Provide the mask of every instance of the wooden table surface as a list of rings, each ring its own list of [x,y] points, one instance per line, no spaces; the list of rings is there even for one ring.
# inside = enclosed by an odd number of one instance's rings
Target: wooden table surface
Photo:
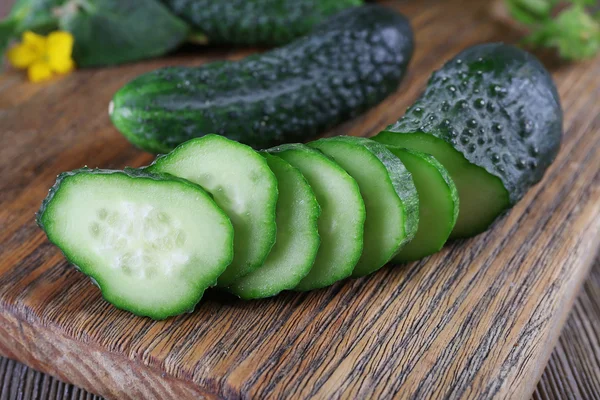
[[[43,85],[26,84],[17,72],[0,77],[0,289],[0,353],[104,395],[122,398],[176,398],[195,394],[210,398],[269,397],[324,398],[372,397],[529,398],[545,366],[580,287],[587,274],[600,240],[600,83],[600,59],[564,66],[543,57],[558,85],[565,111],[565,138],[561,152],[542,183],[531,190],[524,200],[487,232],[471,240],[452,242],[441,252],[425,260],[402,267],[388,267],[367,278],[339,283],[328,289],[306,294],[287,293],[265,301],[243,302],[212,292],[192,314],[157,323],[119,311],[102,301],[97,290],[68,264],[33,223],[33,214],[57,173],[86,165],[108,168],[145,165],[152,157],[130,146],[111,126],[105,109],[114,91],[137,74],[168,64],[198,65],[219,58],[238,58],[250,52],[212,49],[191,56],[181,54],[165,59],[101,70],[83,70]],[[395,120],[422,90],[430,72],[466,46],[487,41],[516,41],[517,35],[491,17],[489,3],[474,0],[383,2],[409,15],[416,33],[417,49],[407,79],[397,92],[375,109],[329,133],[370,136]]]
[[[587,280],[576,301],[557,344],[532,397],[532,400],[600,399],[600,257],[598,257]],[[25,400],[99,400],[100,397],[31,369],[20,363],[0,357],[0,400],[18,399]]]

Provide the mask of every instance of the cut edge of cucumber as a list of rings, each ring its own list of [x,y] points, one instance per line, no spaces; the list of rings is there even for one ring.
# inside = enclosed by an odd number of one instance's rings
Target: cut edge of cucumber
[[[399,158],[412,175],[419,197],[419,226],[416,234],[412,241],[406,244],[393,258],[393,263],[404,263],[418,260],[438,252],[444,245],[448,239],[457,220],[459,211],[459,201],[458,192],[448,172],[432,155],[396,146],[388,145],[388,149]]]
[[[318,150],[312,148],[302,144],[287,144],[268,149],[269,153],[274,154],[289,162],[301,172],[312,187],[321,209],[321,215],[319,219],[319,234],[321,238],[321,244],[313,267],[307,276],[293,289],[299,291],[306,291],[324,288],[351,276],[354,268],[362,254],[364,237],[364,223],[366,216],[365,206],[357,183],[348,173],[333,160]],[[314,162],[309,162],[303,167],[290,161],[290,151],[297,155],[305,155],[316,157],[327,165],[336,175],[336,179],[340,178],[345,190],[350,188],[349,192],[354,194],[354,209],[345,219],[336,212],[334,216],[345,222],[353,222],[353,231],[347,230],[340,232],[335,230],[339,220],[327,218],[327,211],[330,202],[327,198],[327,204],[323,204],[324,197],[331,187],[315,187],[316,181],[311,177],[307,176],[310,171],[307,171],[306,166],[314,166]],[[332,229],[342,237],[346,238],[351,237],[351,249],[340,253],[335,257],[345,256],[345,261],[343,265],[324,262],[322,252],[328,250],[331,251],[331,246],[327,249],[328,237],[324,230],[331,231]],[[334,274],[330,275],[325,274],[325,269],[335,269]],[[317,175],[322,176],[321,172]]]
[[[183,143],[167,155],[160,156],[146,169],[151,172],[169,173],[181,177],[201,186],[210,193],[218,206],[222,208],[232,221],[236,232],[234,238],[234,259],[232,263],[219,279],[217,283],[218,287],[226,287],[230,285],[237,279],[261,267],[264,263],[275,243],[276,237],[276,227],[277,179],[269,167],[266,159],[250,147],[217,134],[209,134],[202,137],[192,139]],[[261,206],[262,211],[259,224],[256,220],[251,224],[247,223],[246,219],[251,211],[244,209],[242,213],[232,209],[239,206],[235,198],[225,194],[223,187],[228,183],[218,179],[210,181],[213,177],[206,177],[206,172],[197,170],[182,172],[172,170],[181,167],[177,165],[180,161],[186,163],[202,158],[205,163],[207,157],[215,157],[215,165],[224,165],[224,158],[216,155],[214,151],[204,154],[194,154],[196,146],[211,145],[212,141],[221,145],[234,147],[237,154],[236,160],[240,159],[242,151],[244,156],[253,159],[260,168],[262,176],[253,178],[267,180],[268,191],[272,192]],[[247,231],[251,229],[250,225],[263,227],[265,232],[260,235]],[[257,181],[249,186],[247,193],[257,193]],[[254,242],[261,238],[262,244],[253,249],[245,243]],[[244,254],[251,260],[242,262],[237,260],[238,254]],[[207,180],[215,187],[208,187]],[[239,184],[234,191],[240,192]],[[239,231],[243,231],[247,235],[242,235]],[[246,255],[252,252],[252,257]],[[241,175],[233,175],[239,178]]]
[[[361,277],[376,271],[388,263],[400,249],[414,237],[418,226],[418,196],[411,175],[399,159],[382,144],[365,138],[346,136],[321,139],[308,144],[327,154],[357,181],[366,206],[366,216],[363,253],[353,272],[352,277]]]
[[[121,171],[85,168],[60,174],[36,215],[36,222],[45,232],[49,241],[59,248],[69,263],[91,279],[92,283],[100,288],[103,298],[117,308],[128,311],[138,316],[161,320],[188,312],[192,312],[202,297],[205,290],[216,283],[218,276],[227,268],[233,257],[233,227],[228,217],[202,188],[184,180],[173,177],[149,173],[132,169]],[[181,195],[182,191],[191,191],[186,195],[203,207],[208,206],[213,214],[210,218],[216,217],[218,222],[225,230],[223,248],[215,252],[219,257],[211,257],[211,266],[209,271],[203,270],[206,276],[196,276],[199,272],[189,267],[193,261],[182,260],[183,264],[188,266],[187,270],[178,270],[187,277],[173,278],[178,289],[188,289],[190,293],[173,302],[157,304],[154,303],[168,297],[170,292],[162,297],[154,295],[165,286],[165,270],[157,268],[149,272],[146,264],[142,276],[129,276],[133,273],[112,266],[102,265],[100,258],[108,256],[108,251],[102,252],[77,249],[77,242],[86,239],[85,233],[77,235],[77,239],[60,238],[60,228],[56,227],[58,214],[72,214],[72,209],[68,212],[60,210],[62,202],[69,201],[70,186],[75,185],[82,175],[106,175],[113,179],[122,179],[129,186],[122,192],[130,194],[134,188],[145,180],[165,186],[162,190],[172,191],[175,186]],[[113,211],[102,208],[95,216],[91,226],[77,229],[89,230],[90,237],[94,237],[94,227],[104,221],[110,224]],[[128,199],[123,215],[115,214],[114,223],[119,224],[133,215],[132,221],[141,215],[136,215],[140,210],[132,208]],[[152,294],[149,305],[140,305],[138,299],[148,298],[148,294]],[[88,212],[92,204],[91,200],[78,209]],[[116,284],[109,279],[112,275],[118,278],[119,274],[123,275]],[[131,248],[124,247],[121,251],[126,251],[123,257],[130,253]],[[143,210],[144,223],[148,220],[147,210]],[[139,296],[131,294],[137,289],[143,294]],[[174,244],[176,250],[186,244]],[[114,242],[110,247],[113,254],[116,246]],[[197,246],[193,244],[193,249],[187,249],[193,252],[197,250]],[[82,241],[84,247],[93,245]],[[121,238],[120,233],[117,238],[111,237],[113,241]],[[158,223],[157,219],[148,222]],[[97,228],[101,234],[103,228]],[[143,242],[144,248],[149,243]],[[101,235],[100,240],[107,239]],[[166,213],[169,222],[171,217]],[[144,282],[139,285],[140,278]],[[200,258],[197,262],[204,263]],[[102,215],[104,209],[107,215]],[[212,233],[211,238],[217,237]],[[178,256],[173,253],[170,257]]]
[[[460,209],[458,219],[450,237],[451,239],[472,237],[487,230],[492,223],[510,207],[509,194],[502,182],[497,176],[491,174],[481,167],[471,163],[458,151],[445,141],[427,133],[403,133],[383,131],[372,139],[387,145],[393,145],[419,151],[433,156],[443,165],[450,175],[458,190],[460,201]]]
[[[294,289],[310,271],[314,263],[320,244],[320,237],[318,231],[318,220],[321,213],[321,209],[311,187],[300,171],[282,158],[265,152],[261,152],[278,179],[279,191],[277,210],[277,240],[263,266],[234,282],[227,290],[245,300],[264,298],[274,296],[282,291]]]

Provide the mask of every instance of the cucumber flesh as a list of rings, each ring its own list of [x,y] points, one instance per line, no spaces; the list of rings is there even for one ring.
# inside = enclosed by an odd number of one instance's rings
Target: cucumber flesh
[[[397,157],[381,144],[364,138],[342,136],[318,140],[308,145],[318,149],[333,159],[356,180],[365,203],[366,215],[363,253],[353,272],[352,277],[364,276],[381,268],[407,243],[414,237],[418,226],[418,195],[410,174]]]
[[[147,170],[151,172],[166,173],[186,179],[201,186],[212,195],[215,201],[229,216],[234,226],[234,260],[219,279],[218,286],[227,287],[237,279],[253,271],[262,266],[276,240],[276,204],[278,195],[276,178],[263,157],[247,146],[230,140],[218,135],[207,135],[201,138],[191,140],[181,145],[169,154],[159,157]]]
[[[432,156],[427,154],[392,146],[387,146],[392,153],[397,156],[412,175],[419,198],[419,225],[415,237],[393,258],[394,262],[401,263],[418,260],[438,252],[449,238],[457,219],[459,210],[459,199],[457,189],[445,168]]]
[[[430,154],[436,158],[448,171],[458,190],[460,201],[460,207],[459,216],[450,238],[464,238],[473,236],[486,230],[501,212],[510,207],[509,194],[499,178],[489,173],[483,168],[471,163],[448,143],[432,135],[422,133],[406,134],[401,134],[384,131],[377,135],[374,139],[380,142],[407,148]]]
[[[255,299],[273,296],[284,290],[293,289],[310,272],[316,257],[320,242],[318,230],[318,220],[320,213],[320,208],[313,191],[301,172],[279,157],[266,153],[262,153],[278,180],[279,195],[277,203],[277,240],[263,266],[236,281],[228,288],[231,292],[244,299]]]
[[[365,216],[365,206],[356,181],[331,159],[315,149],[299,144],[280,146],[267,151],[282,158],[298,169],[304,176],[312,188],[321,208],[321,214],[318,221],[318,229],[321,240],[321,244],[312,268],[308,275],[296,286],[296,290],[306,291],[325,287],[350,276],[362,253]]]
[[[551,75],[535,56],[514,46],[498,43],[485,43],[465,49],[432,75],[424,92],[399,120],[386,128],[376,139],[434,155],[450,173],[459,191],[461,212],[452,237],[470,237],[486,230],[493,221],[520,200],[531,187],[539,182],[558,153],[562,137],[563,114],[558,93]]]
[[[45,231],[50,241],[60,248],[68,260],[89,277],[99,286],[105,299],[117,307],[141,316],[162,319],[193,310],[207,287],[212,286],[233,258],[233,228],[229,219],[204,190],[188,182],[132,171],[125,172],[83,169],[60,175],[38,214],[38,223]]]

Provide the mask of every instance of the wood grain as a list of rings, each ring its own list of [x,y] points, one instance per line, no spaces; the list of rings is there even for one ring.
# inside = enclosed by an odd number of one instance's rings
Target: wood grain
[[[600,399],[600,257],[598,257],[587,280],[579,295],[563,331],[533,395],[532,400]],[[100,398],[83,390],[31,369],[15,361],[0,358],[0,400],[18,399],[27,400],[100,400]]]
[[[573,308],[559,340],[533,396],[533,400],[557,399],[600,399],[600,258],[598,258]]]
[[[315,398],[527,398],[532,394],[600,241],[600,118],[598,114],[600,59],[566,67],[545,59],[557,82],[566,114],[564,144],[557,159],[544,180],[488,232],[470,240],[451,243],[443,251],[423,261],[400,267],[388,267],[369,277],[343,282],[325,290],[301,294],[287,293],[265,301],[243,302],[214,291],[208,294],[193,314],[159,322],[134,317],[103,302],[97,290],[67,263],[33,223],[33,215],[58,172],[87,165],[114,168],[144,165],[152,157],[133,148],[112,128],[105,107],[119,86],[138,74],[163,65],[180,64],[196,65],[220,58],[238,58],[249,52],[228,52],[212,48],[199,53],[103,70],[84,70],[41,86],[24,83],[21,75],[13,72],[0,78],[0,246],[0,353],[99,394],[114,398]],[[508,30],[489,16],[488,3],[474,0],[387,2],[410,17],[416,32],[417,49],[406,84],[380,106],[330,133],[371,136],[396,119],[422,90],[430,72],[466,46],[485,41],[516,40]]]

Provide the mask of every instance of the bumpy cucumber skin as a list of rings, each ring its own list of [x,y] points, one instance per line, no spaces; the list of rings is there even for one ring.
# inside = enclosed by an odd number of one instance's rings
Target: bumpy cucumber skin
[[[210,197],[201,187],[186,180],[175,177],[168,174],[159,174],[149,173],[139,169],[127,168],[123,171],[115,170],[91,169],[87,167],[59,174],[54,184],[50,189],[40,208],[36,214],[36,223],[46,234],[50,242],[59,248],[68,262],[72,265],[79,271],[90,278],[93,284],[99,288],[104,299],[117,308],[123,310],[130,312],[141,317],[147,317],[157,320],[163,320],[173,316],[193,312],[196,306],[202,298],[205,290],[199,290],[198,294],[180,307],[171,309],[167,312],[162,312],[158,310],[152,314],[139,310],[132,304],[124,304],[120,303],[115,299],[107,297],[104,289],[105,283],[98,280],[90,273],[90,268],[60,249],[59,244],[48,232],[46,228],[51,222],[46,220],[45,216],[47,208],[55,197],[60,191],[62,185],[70,178],[83,173],[92,174],[119,174],[134,178],[148,179],[168,183],[176,182],[181,185],[191,187],[205,196]],[[233,234],[231,237],[230,249],[228,257],[229,261],[223,264],[223,272],[229,264],[233,258]],[[229,221],[228,216],[222,211],[220,211],[225,220]],[[216,285],[216,277],[215,280],[210,286]],[[233,225],[229,228],[233,233]],[[220,210],[216,205],[215,203],[215,209]]]
[[[229,0],[225,1],[205,0],[161,0],[168,7],[177,15],[188,22],[194,30],[206,36],[210,43],[245,45],[257,45],[276,46],[285,44],[310,32],[313,27],[328,17],[347,8],[361,5],[363,0]]]
[[[109,107],[109,114],[115,126],[133,144],[149,152],[160,153],[167,152],[186,140],[213,132],[257,148],[263,148],[286,142],[303,141],[359,114],[378,103],[395,90],[403,77],[413,51],[413,40],[411,28],[405,17],[381,6],[370,5],[345,10],[318,26],[313,33],[283,47],[261,55],[253,55],[239,62],[218,62],[195,68],[175,67],[161,69],[143,75],[128,83],[116,93]]]
[[[345,136],[338,136],[336,137],[321,139],[307,145],[319,149],[319,144],[323,142],[342,142],[363,147],[375,156],[384,166],[388,172],[393,171],[401,171],[401,173],[388,173],[389,181],[401,201],[404,212],[404,233],[405,237],[396,250],[396,254],[404,245],[412,240],[417,232],[419,219],[419,201],[417,192],[411,175],[401,161],[382,144],[366,138]],[[361,264],[359,260],[359,264],[352,274],[353,277],[359,277],[367,275],[375,271],[373,269],[363,270],[359,268]],[[391,260],[395,253],[391,253],[387,261]]]
[[[407,111],[406,115],[395,123],[387,127],[384,132],[403,134],[424,133],[431,134],[449,143],[471,163],[481,167],[501,180],[508,193],[510,206],[519,201],[530,187],[541,180],[546,170],[558,153],[562,137],[563,114],[557,90],[549,73],[534,56],[513,46],[497,43],[474,46],[462,52],[433,74],[424,93]]]

